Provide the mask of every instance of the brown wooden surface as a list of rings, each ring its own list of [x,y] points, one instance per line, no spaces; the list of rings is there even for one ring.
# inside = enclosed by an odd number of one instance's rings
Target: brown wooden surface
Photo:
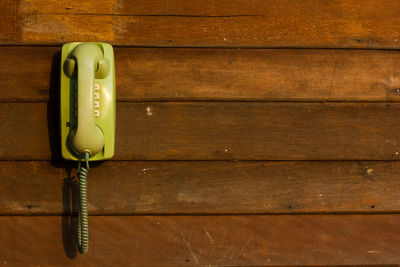
[[[400,263],[399,167],[400,104],[384,101],[398,101],[400,96],[399,55],[394,49],[400,49],[400,2],[395,0],[340,0],[336,1],[300,0],[236,0],[165,1],[151,0],[74,1],[68,0],[2,0],[0,4],[0,238],[0,265],[9,266],[178,266],[349,265],[387,265]],[[75,237],[76,219],[59,214],[76,214],[78,194],[74,176],[75,163],[61,161],[58,127],[59,45],[72,41],[104,41],[121,47],[115,47],[117,78],[117,132],[115,161],[93,163],[89,175],[89,211],[91,215],[114,215],[90,217],[90,249],[88,255],[76,257]]]
[[[23,265],[27,263],[34,266],[74,265],[83,266],[221,266],[305,265],[396,264],[400,263],[400,215],[276,215],[258,216],[126,216],[90,217],[90,249],[88,255],[76,257],[76,248],[73,244],[74,240],[69,227],[76,222],[66,217],[24,217],[18,216],[8,217],[0,216],[0,264],[7,266]]]
[[[84,41],[99,40],[121,45],[150,46],[242,47],[291,47],[400,48],[399,23],[400,3],[395,0],[360,1],[356,0],[323,1],[313,0],[268,0],[239,0],[235,1],[221,0],[184,1],[130,0],[97,1],[91,0],[82,1],[58,0],[45,1],[37,0],[2,0],[0,4],[0,43],[5,44],[25,43],[38,44],[56,44],[79,40]]]
[[[88,190],[89,214],[94,215],[146,214],[207,214],[272,213],[306,213],[389,212],[398,212],[400,208],[398,193],[400,189],[400,162],[393,162],[263,162],[195,162],[191,161],[175,162],[151,162],[108,161],[101,164],[92,164],[88,178]],[[0,215],[38,215],[49,214],[53,215],[70,214],[77,211],[78,203],[78,192],[75,173],[77,163],[51,162],[0,161]]]
[[[303,50],[287,49],[283,50],[263,49],[226,49],[132,48],[116,47],[115,52],[117,91],[117,100],[122,101],[143,101],[155,100],[159,101],[216,100],[227,101],[231,100],[250,101],[254,100],[283,101],[395,101],[400,100],[400,79],[398,69],[400,69],[400,59],[398,51],[368,50]],[[53,91],[58,90],[60,47],[0,46],[0,89],[0,101],[49,101],[49,88]]]
[[[149,102],[147,103],[121,103],[117,104],[116,159],[123,160],[345,160],[397,160],[400,156],[399,138],[400,132],[398,121],[400,116],[400,103],[324,103],[212,102],[188,102],[184,103],[170,102]],[[57,104],[53,103],[48,106],[44,103],[0,103],[0,139],[2,143],[0,150],[0,159],[39,160],[57,157],[59,153],[59,144]]]

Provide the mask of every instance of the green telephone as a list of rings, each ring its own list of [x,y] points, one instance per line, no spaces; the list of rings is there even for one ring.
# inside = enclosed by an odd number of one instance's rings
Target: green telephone
[[[60,110],[61,144],[62,157],[67,160],[79,161],[78,170],[80,189],[80,202],[77,237],[78,249],[83,254],[88,252],[88,221],[86,179],[90,161],[110,159],[114,154],[116,105],[115,100],[115,73],[113,47],[109,44],[97,42],[74,42],[65,44],[62,46],[61,63]],[[87,163],[81,167],[81,162]]]

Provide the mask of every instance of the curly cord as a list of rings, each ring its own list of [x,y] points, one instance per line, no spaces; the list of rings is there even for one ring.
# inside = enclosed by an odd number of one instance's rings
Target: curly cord
[[[79,161],[78,169],[77,173],[78,173],[80,188],[80,204],[78,218],[77,241],[78,249],[81,254],[86,254],[88,251],[89,236],[88,229],[88,218],[87,195],[87,175],[89,168],[89,163],[88,161],[90,156],[87,151],[85,154],[85,159],[86,167],[81,167],[81,162]]]

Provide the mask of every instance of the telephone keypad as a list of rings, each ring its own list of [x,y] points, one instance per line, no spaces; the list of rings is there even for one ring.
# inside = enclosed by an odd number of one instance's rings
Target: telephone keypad
[[[99,102],[100,96],[100,92],[99,94],[100,86],[100,85],[95,83],[94,86],[95,91],[94,93],[94,97],[95,101],[94,102],[94,106],[95,110],[94,111],[94,115],[97,119],[100,115],[100,110],[99,112],[100,104],[100,100]],[[77,116],[78,102],[78,97],[77,84],[75,84],[74,103],[75,113],[74,111],[75,116]]]
[[[100,111],[99,110],[100,104],[99,100],[100,96],[99,89],[100,91],[100,85],[96,83],[94,85],[94,91],[95,89],[94,96],[94,100],[95,98],[94,105],[94,109],[95,107],[94,114],[97,119],[100,115]]]

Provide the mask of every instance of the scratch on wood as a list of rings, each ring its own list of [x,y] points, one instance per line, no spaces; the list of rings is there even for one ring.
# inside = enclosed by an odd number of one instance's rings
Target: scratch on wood
[[[181,237],[189,251],[191,255],[191,256],[196,264],[199,264],[199,261],[196,255],[193,251],[189,242],[185,239],[183,234],[181,233],[180,232]]]
[[[243,255],[243,254],[245,250],[249,244],[254,238],[255,237],[251,237],[244,245],[240,250],[236,256],[235,256],[231,259],[235,259],[240,256]]]
[[[204,231],[207,236],[210,240],[213,246],[215,245],[214,242],[213,238],[212,237],[206,228],[205,230],[204,228]]]

